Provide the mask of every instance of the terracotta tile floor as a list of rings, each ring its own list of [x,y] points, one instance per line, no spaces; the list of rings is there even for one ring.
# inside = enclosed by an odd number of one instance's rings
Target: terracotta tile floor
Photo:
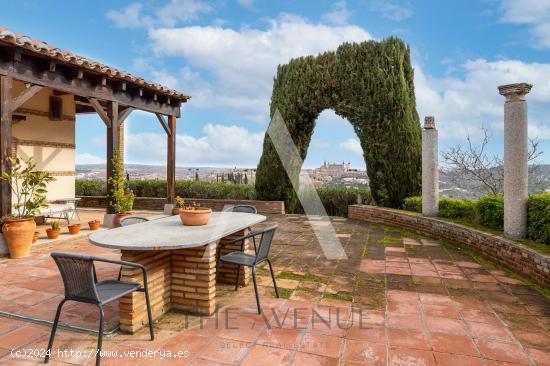
[[[155,323],[156,339],[151,342],[145,329],[134,335],[119,334],[105,338],[103,364],[108,365],[309,365],[550,365],[550,301],[530,284],[486,261],[479,263],[464,250],[395,229],[336,218],[333,224],[348,256],[346,260],[326,261],[306,217],[296,215],[271,216],[266,224],[279,223],[272,255],[283,298],[275,299],[267,268],[259,269],[259,288],[265,315],[256,315],[252,286],[240,289],[237,296],[230,286],[218,286],[219,310],[216,317],[204,319],[175,312],[169,313]],[[93,246],[84,238],[36,246],[31,257],[17,260],[0,258],[0,311],[51,320],[63,291],[57,270],[49,255],[51,251],[69,251],[119,258],[118,252]],[[0,365],[41,364],[40,351],[46,348],[50,327],[0,316]],[[96,338],[92,335],[60,329],[54,345],[53,365],[84,365],[95,363],[85,352],[94,352]],[[98,314],[93,307],[80,304],[67,304],[61,322],[92,328],[97,327]],[[118,324],[117,303],[106,310],[107,330]],[[98,277],[116,276],[117,268],[99,265]],[[101,217],[102,213],[87,211],[85,215]]]

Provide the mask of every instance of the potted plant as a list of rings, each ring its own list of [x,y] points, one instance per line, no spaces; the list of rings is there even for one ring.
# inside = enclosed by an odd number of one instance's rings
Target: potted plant
[[[88,222],[88,223],[90,230],[98,230],[101,224],[101,222],[99,220],[95,219]]]
[[[60,226],[58,221],[55,221],[51,223],[51,228],[47,229],[46,231],[48,239],[57,239],[59,235],[60,231]]]
[[[68,225],[68,228],[69,232],[71,235],[75,235],[79,233],[81,225],[78,223],[74,223],[76,224],[72,224]]]
[[[184,208],[185,204],[185,201],[183,197],[177,196],[175,199],[175,206],[172,210],[172,215],[178,215],[181,209]]]
[[[31,156],[27,159],[13,158],[6,158],[5,164],[9,167],[0,177],[0,179],[4,180],[8,182],[15,198],[12,214],[2,218],[2,235],[8,247],[11,258],[20,258],[30,255],[30,250],[36,227],[34,216],[38,214],[40,209],[48,206],[46,200],[47,184],[55,180],[48,172],[36,171],[36,164]]]
[[[183,225],[192,226],[198,226],[207,224],[211,216],[212,210],[209,208],[202,208],[194,202],[192,206],[186,206],[180,209],[179,213],[180,219]]]
[[[113,176],[108,179],[111,186],[111,195],[112,199],[110,203],[116,214],[114,221],[114,227],[120,227],[120,219],[131,214],[132,209],[135,196],[131,191],[126,189],[126,181],[124,175],[124,169],[122,161],[118,153],[115,153],[112,160],[113,166]]]

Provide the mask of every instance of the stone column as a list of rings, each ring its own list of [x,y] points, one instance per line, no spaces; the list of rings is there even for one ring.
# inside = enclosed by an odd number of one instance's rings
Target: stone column
[[[504,235],[514,239],[524,238],[526,236],[527,222],[528,176],[528,128],[527,105],[524,96],[530,92],[532,85],[525,83],[498,86],[499,94],[506,97],[504,108]]]
[[[422,132],[422,214],[425,216],[438,216],[439,187],[438,153],[438,132],[435,126],[435,121],[433,116],[426,116],[424,123],[424,128]]]

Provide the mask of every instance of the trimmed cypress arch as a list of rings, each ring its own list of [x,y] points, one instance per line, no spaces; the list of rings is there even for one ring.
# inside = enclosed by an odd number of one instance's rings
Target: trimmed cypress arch
[[[405,197],[419,194],[421,179],[421,132],[414,93],[413,72],[410,59],[410,50],[401,39],[391,37],[380,42],[344,43],[338,49],[315,56],[310,56],[293,59],[286,65],[279,65],[274,83],[270,112],[272,117],[279,110],[302,159],[305,159],[317,118],[324,109],[333,109],[336,114],[347,119],[352,125],[360,141],[367,168],[372,194],[378,204],[391,207],[399,207]],[[274,200],[284,200],[290,213],[299,207],[297,196],[276,152],[270,137],[266,133],[256,178],[256,189],[259,199]],[[289,173],[293,179],[298,179],[300,167]]]

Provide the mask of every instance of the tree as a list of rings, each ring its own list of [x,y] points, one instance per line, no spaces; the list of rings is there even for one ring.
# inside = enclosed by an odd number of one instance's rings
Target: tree
[[[278,66],[271,101],[271,118],[278,110],[282,116],[302,161],[305,159],[317,117],[324,109],[332,109],[340,116],[345,118],[352,124],[361,144],[368,172],[372,194],[378,204],[393,207],[400,207],[404,198],[419,194],[421,181],[421,132],[414,93],[413,70],[410,59],[410,51],[403,41],[393,37],[380,42],[344,43],[336,51],[293,59],[287,64]],[[294,164],[292,171],[286,172],[270,138],[266,133],[263,146],[263,153],[257,169],[256,188],[259,199],[272,200],[284,200],[290,212],[300,206],[290,178],[298,179],[301,163]]]
[[[449,167],[444,170],[450,178],[456,185],[461,186],[466,182],[475,185],[480,186],[483,192],[497,195],[503,193],[504,179],[504,163],[502,158],[497,154],[490,154],[487,149],[492,137],[487,129],[482,125],[482,137],[479,143],[474,143],[469,135],[467,137],[467,145],[455,145],[448,150],[442,153],[442,158]],[[528,162],[534,162],[543,152],[538,150],[539,145],[538,141],[529,139],[530,146],[528,153]],[[545,179],[538,164],[531,164],[529,167],[529,174],[537,179],[534,186],[541,186]]]

